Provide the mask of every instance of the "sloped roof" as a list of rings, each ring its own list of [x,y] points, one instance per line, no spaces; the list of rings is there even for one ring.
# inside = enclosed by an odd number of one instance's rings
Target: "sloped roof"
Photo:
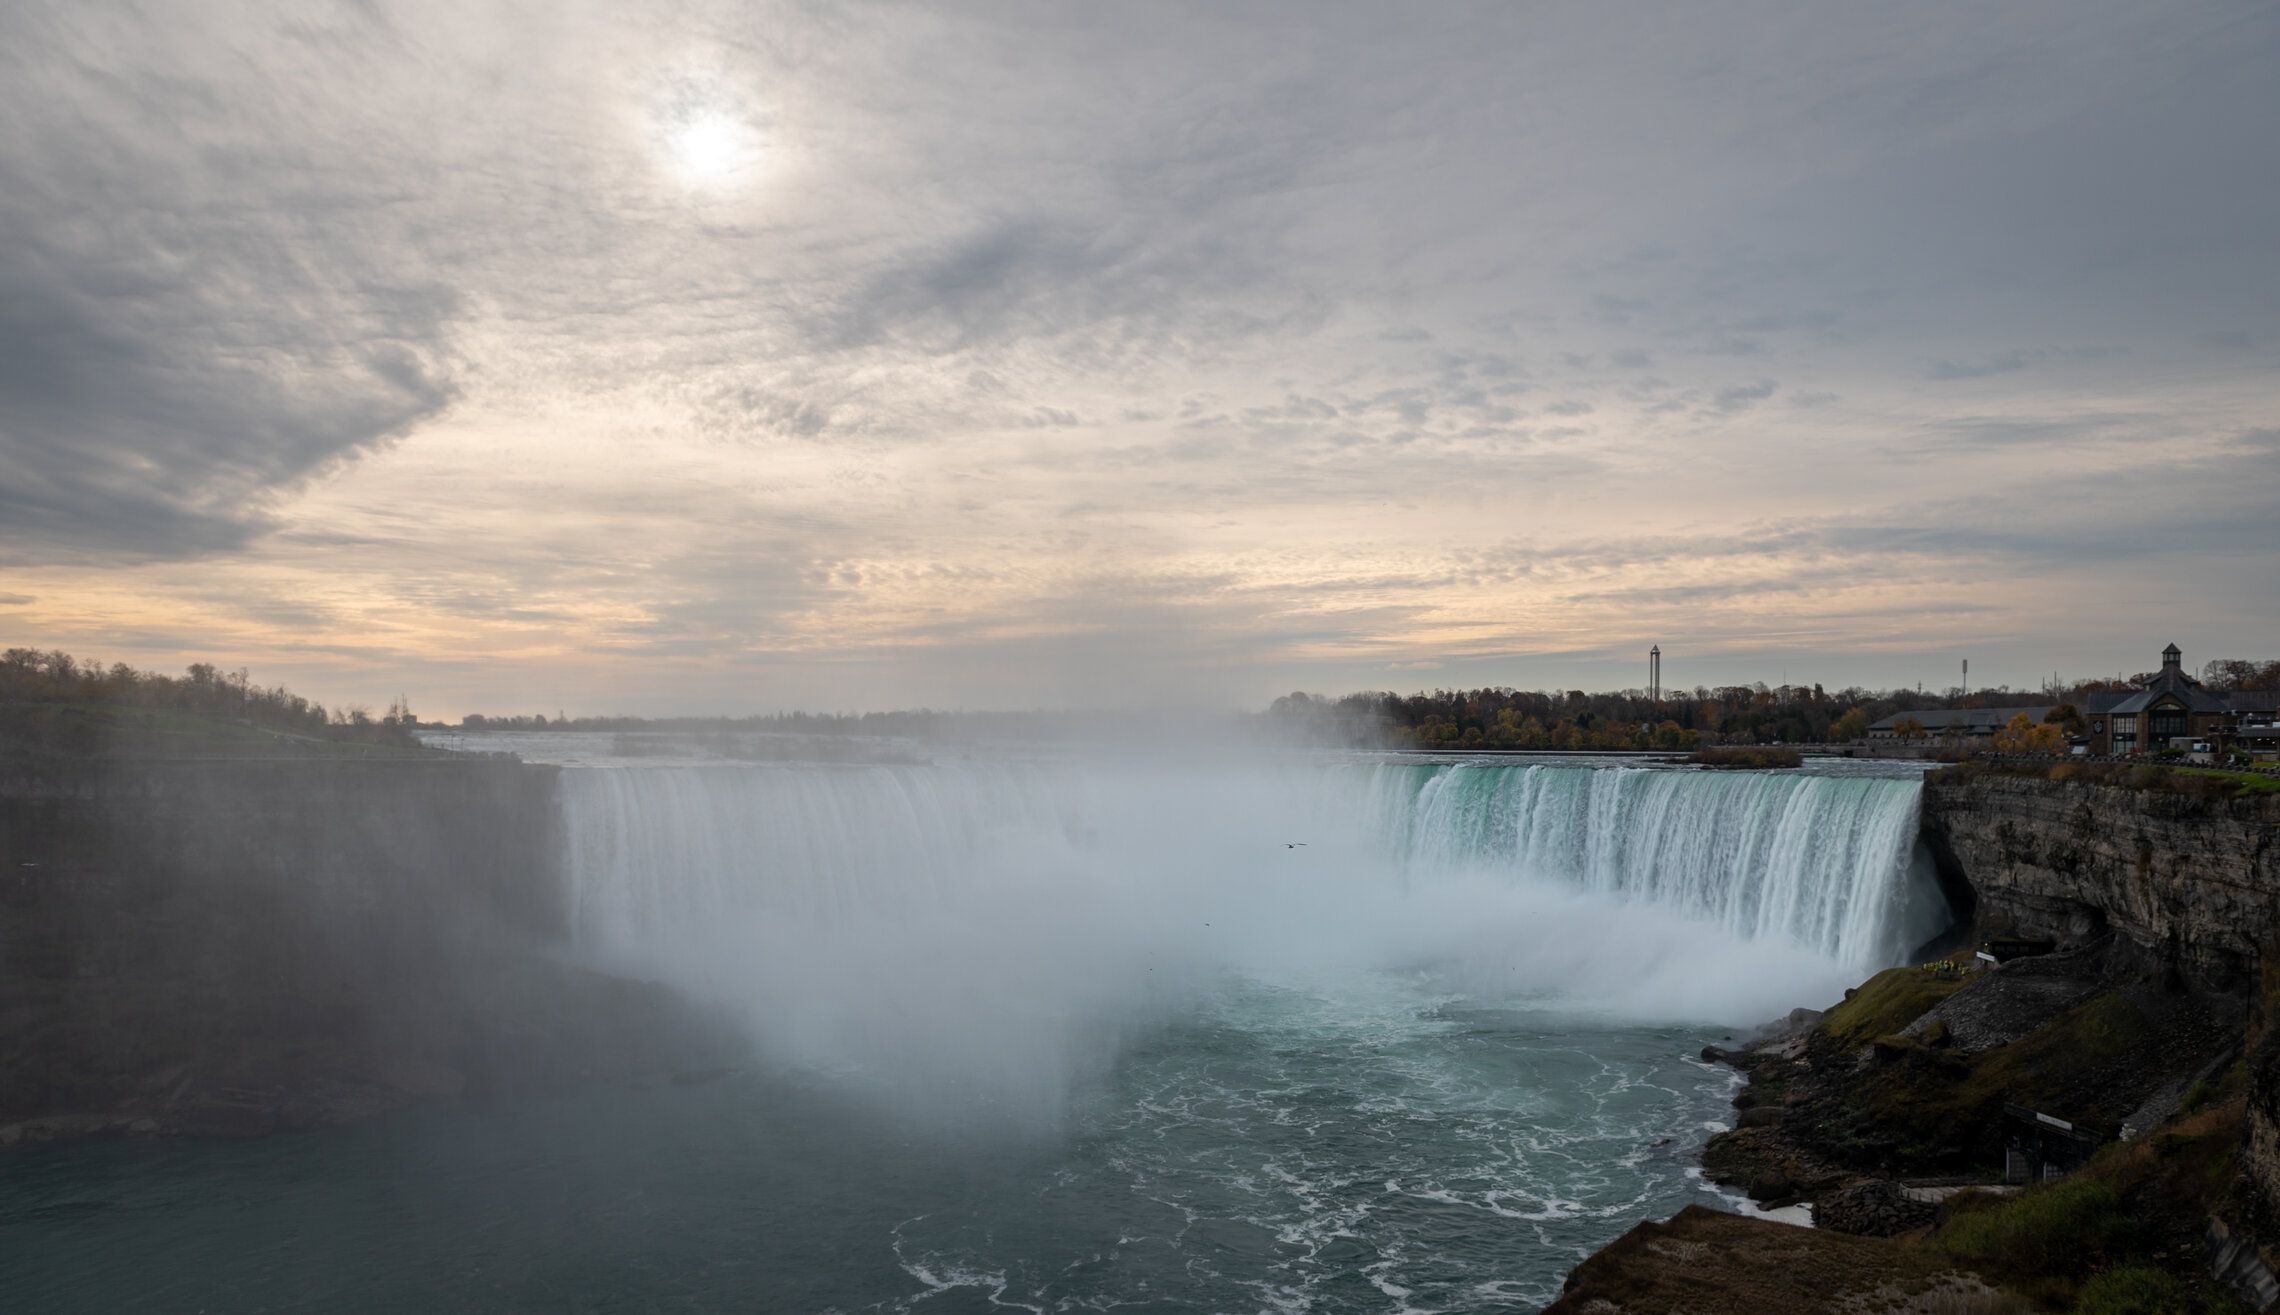
[[[2158,702],[2173,697],[2191,712],[2221,714],[2231,711],[2224,700],[2197,687],[2167,688],[2155,687],[2139,692],[2109,710],[2113,714],[2122,715],[2142,712]]]
[[[1891,730],[1902,717],[1913,718],[1929,732],[1938,732],[1947,730],[1992,731],[2003,729],[2017,715],[2026,714],[2032,722],[2039,723],[2057,705],[2044,705],[2032,707],[2020,707],[1916,711],[1897,713],[1873,723],[1870,728],[1871,732]]]
[[[2140,691],[2108,710],[2113,714],[2124,715],[2142,712],[2166,696],[2173,696],[2191,712],[2221,714],[2231,710],[2223,699],[2207,691],[2177,664],[2177,649],[2172,645],[2164,651],[2165,664],[2162,670],[2146,682]]]

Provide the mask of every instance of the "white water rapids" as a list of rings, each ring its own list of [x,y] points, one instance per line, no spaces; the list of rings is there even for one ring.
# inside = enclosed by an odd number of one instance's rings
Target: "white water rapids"
[[[1232,762],[955,760],[914,766],[591,766],[563,772],[565,847],[581,952],[609,969],[661,979],[739,1015],[770,1054],[804,1065],[867,1076],[937,1104],[959,1093],[1029,1112],[1049,1112],[1072,1078],[1111,1059],[1132,1031],[1192,1007],[1234,978],[1304,988],[1389,972],[1453,998],[1513,1001],[1603,1017],[1750,1025],[1800,1004],[1822,1005],[1866,972],[1892,963],[1947,924],[1948,910],[1929,874],[1911,865],[1918,785],[1911,780],[1768,772],[1720,773],[1615,767],[1389,762]]]

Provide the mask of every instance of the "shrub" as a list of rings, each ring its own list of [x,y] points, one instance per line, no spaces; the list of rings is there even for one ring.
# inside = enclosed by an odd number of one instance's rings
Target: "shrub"
[[[2076,1315],[2195,1315],[2202,1307],[2183,1283],[2174,1276],[2154,1268],[2136,1265],[2119,1267],[2094,1275],[2083,1285],[2074,1308]]]
[[[2095,1178],[2074,1177],[2035,1187],[1993,1206],[1959,1211],[1939,1233],[1940,1245],[1959,1258],[1989,1265],[2013,1275],[2032,1277],[2071,1277],[2088,1271],[2096,1261],[2123,1245],[2134,1228],[2113,1185]]]

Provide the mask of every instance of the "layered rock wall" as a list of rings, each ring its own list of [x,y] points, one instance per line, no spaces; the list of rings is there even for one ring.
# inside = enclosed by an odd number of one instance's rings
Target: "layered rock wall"
[[[1945,867],[1961,875],[1975,892],[1979,935],[2051,939],[2063,946],[2082,945],[2111,930],[2164,956],[2207,986],[2245,990],[2280,925],[2280,795],[2228,799],[1984,773],[1927,781],[1922,812],[1924,834]]]
[[[2280,934],[2280,795],[2228,799],[1979,772],[1928,780],[1921,811],[1924,834],[1945,866],[1972,886],[1980,935],[2048,938],[2068,947],[2114,931],[2201,985],[2236,994],[2260,993],[2268,1015],[2280,966],[2269,958]],[[2280,1031],[2265,1017],[2262,1044],[2251,1055],[2246,1166],[2257,1186],[2260,1232],[2280,1238]]]

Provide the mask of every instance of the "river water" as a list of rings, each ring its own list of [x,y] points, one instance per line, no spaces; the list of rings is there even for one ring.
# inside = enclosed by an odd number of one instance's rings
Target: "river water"
[[[245,1143],[57,1145],[0,1156],[0,1309],[29,1310],[1529,1311],[1553,1299],[1568,1267],[1633,1224],[1695,1202],[1735,1209],[1691,1168],[1703,1137],[1729,1119],[1733,1076],[1692,1058],[1701,1046],[1800,1004],[1817,1005],[1942,929],[1946,908],[1913,849],[1915,776],[1836,762],[1797,773],[1704,773],[1572,760],[1072,759],[998,752],[890,765],[628,761],[597,752],[564,771],[561,849],[578,931],[566,954],[675,985],[748,1029],[754,1060],[737,1072],[620,1084],[502,1109],[437,1108],[355,1129]]]

